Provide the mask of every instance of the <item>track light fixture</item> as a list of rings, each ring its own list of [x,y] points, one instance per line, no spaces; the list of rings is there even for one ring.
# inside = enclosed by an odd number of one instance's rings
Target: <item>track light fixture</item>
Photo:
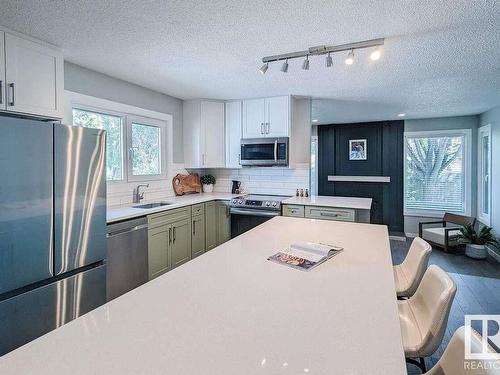
[[[345,63],[351,66],[354,62],[354,50],[376,47],[370,54],[370,59],[374,61],[379,60],[381,56],[381,46],[384,45],[385,38],[379,38],[381,39],[376,39],[357,42],[339,45],[321,46],[311,47],[304,51],[292,52],[279,55],[268,56],[262,58],[263,66],[258,70],[264,75],[268,69],[269,62],[284,61],[280,70],[283,72],[288,72],[288,59],[301,58],[305,58],[302,64],[302,70],[309,70],[310,65],[309,58],[310,56],[321,55],[327,55],[326,58],[325,63],[328,68],[333,66],[333,59],[331,54],[344,51],[349,51]]]
[[[350,65],[352,65],[354,62],[354,52],[352,49],[348,54],[346,60],[345,59],[345,64]]]
[[[333,65],[333,60],[330,54],[330,52],[329,52],[326,58],[326,67],[332,67]]]
[[[281,69],[280,68],[281,72],[286,73],[288,70],[288,59],[286,59],[283,63]]]
[[[268,63],[266,62],[259,70],[260,73],[264,75],[267,72],[268,68]]]
[[[371,60],[375,61],[380,59],[381,55],[381,51],[380,46],[378,46],[371,52],[370,56]]]
[[[309,70],[309,56],[307,55],[305,60],[304,61],[302,65],[302,69],[305,70]]]

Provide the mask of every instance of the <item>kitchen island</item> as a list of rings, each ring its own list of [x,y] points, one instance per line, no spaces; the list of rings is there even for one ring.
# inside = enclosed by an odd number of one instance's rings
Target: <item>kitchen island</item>
[[[299,374],[407,374],[402,346],[387,228],[383,226],[329,221],[276,217],[209,252],[0,358],[0,374],[177,374]],[[268,257],[295,241],[309,240],[342,246],[344,251],[315,269],[304,272],[267,261]]]

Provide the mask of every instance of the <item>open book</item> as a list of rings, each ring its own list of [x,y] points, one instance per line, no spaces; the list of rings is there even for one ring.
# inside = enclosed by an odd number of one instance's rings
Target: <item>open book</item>
[[[302,241],[292,244],[290,247],[269,257],[268,260],[294,268],[307,271],[308,270],[315,267],[341,252],[343,248],[326,244]]]

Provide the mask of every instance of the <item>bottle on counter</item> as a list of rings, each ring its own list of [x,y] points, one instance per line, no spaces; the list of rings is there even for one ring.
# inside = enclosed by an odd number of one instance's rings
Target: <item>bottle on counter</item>
[[[305,190],[305,197],[309,197],[309,193],[307,187]]]
[[[300,197],[304,197],[304,190],[302,189],[300,189]]]
[[[299,197],[299,189],[296,189],[296,197]]]

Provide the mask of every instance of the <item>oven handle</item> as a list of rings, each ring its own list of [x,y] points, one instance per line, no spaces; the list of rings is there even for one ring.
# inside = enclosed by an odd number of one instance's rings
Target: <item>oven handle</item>
[[[256,210],[248,209],[250,210],[245,209],[231,208],[230,211],[231,214],[243,215],[254,216],[267,217],[271,217],[280,216],[280,213],[276,211],[268,211]]]
[[[275,140],[274,147],[274,158],[275,162],[277,162],[277,158],[278,158],[277,154],[277,150],[278,142],[279,141]]]

